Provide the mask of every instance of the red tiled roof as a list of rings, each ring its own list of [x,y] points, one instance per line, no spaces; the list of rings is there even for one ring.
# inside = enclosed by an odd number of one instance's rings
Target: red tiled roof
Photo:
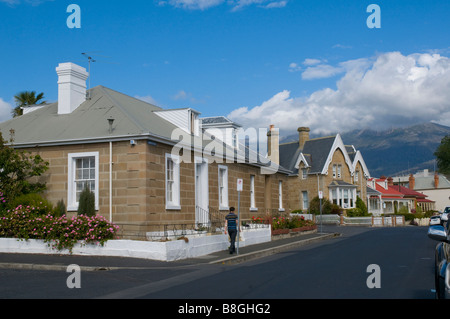
[[[424,199],[428,196],[422,193],[415,191],[403,186],[402,186],[397,185],[393,187],[396,188],[402,193],[406,196],[410,196],[418,198],[422,198]]]
[[[404,196],[404,194],[400,192],[393,187],[390,186],[389,185],[387,189],[377,183],[379,182],[383,183],[387,180],[383,178],[379,178],[381,179],[375,179],[375,184],[376,190],[380,192],[381,193],[383,198],[403,198]]]

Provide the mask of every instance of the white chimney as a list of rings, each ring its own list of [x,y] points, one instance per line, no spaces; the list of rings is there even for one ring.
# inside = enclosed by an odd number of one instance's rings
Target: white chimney
[[[61,63],[56,69],[58,76],[58,114],[70,114],[79,106],[86,101],[86,81],[89,75],[85,68],[72,63]]]

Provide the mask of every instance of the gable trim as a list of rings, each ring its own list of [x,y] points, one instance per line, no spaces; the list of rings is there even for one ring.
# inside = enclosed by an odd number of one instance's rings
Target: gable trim
[[[334,142],[331,148],[321,173],[323,175],[328,175],[328,168],[332,161],[333,156],[336,151],[336,150],[340,149],[342,152],[344,156],[345,161],[352,175],[354,174],[352,162],[349,157],[344,144],[340,135],[338,133],[335,138]]]

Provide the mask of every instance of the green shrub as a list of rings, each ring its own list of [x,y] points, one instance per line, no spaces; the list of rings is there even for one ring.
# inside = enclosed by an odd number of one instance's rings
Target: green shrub
[[[329,199],[323,197],[322,202],[322,214],[334,214],[336,209],[334,205]],[[320,200],[318,196],[316,196],[311,200],[310,207],[310,213],[312,214],[316,214],[316,215],[320,214]]]
[[[67,211],[64,201],[62,199],[58,201],[56,206],[54,210],[54,216],[56,217],[60,217],[66,215]]]
[[[362,215],[360,216],[368,216],[368,210],[366,205],[364,201],[358,196],[356,201],[355,203],[356,209],[357,207],[360,211]]]
[[[80,215],[95,216],[96,212],[95,209],[95,196],[93,192],[91,192],[88,186],[86,186],[80,195],[78,211],[78,215]]]
[[[31,210],[35,211],[36,214],[41,215],[45,215],[53,212],[53,204],[43,197],[43,196],[36,193],[30,193],[22,195],[15,197],[8,205],[9,210],[13,210],[20,206],[25,208],[29,207]]]

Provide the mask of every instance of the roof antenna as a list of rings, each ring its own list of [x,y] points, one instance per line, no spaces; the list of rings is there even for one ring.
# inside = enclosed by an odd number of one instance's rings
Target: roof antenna
[[[88,85],[88,94],[87,99],[90,99],[90,95],[91,81],[91,62],[97,62],[94,58],[87,54],[89,53],[85,52],[81,54],[87,57],[89,66],[88,67],[89,78]]]

